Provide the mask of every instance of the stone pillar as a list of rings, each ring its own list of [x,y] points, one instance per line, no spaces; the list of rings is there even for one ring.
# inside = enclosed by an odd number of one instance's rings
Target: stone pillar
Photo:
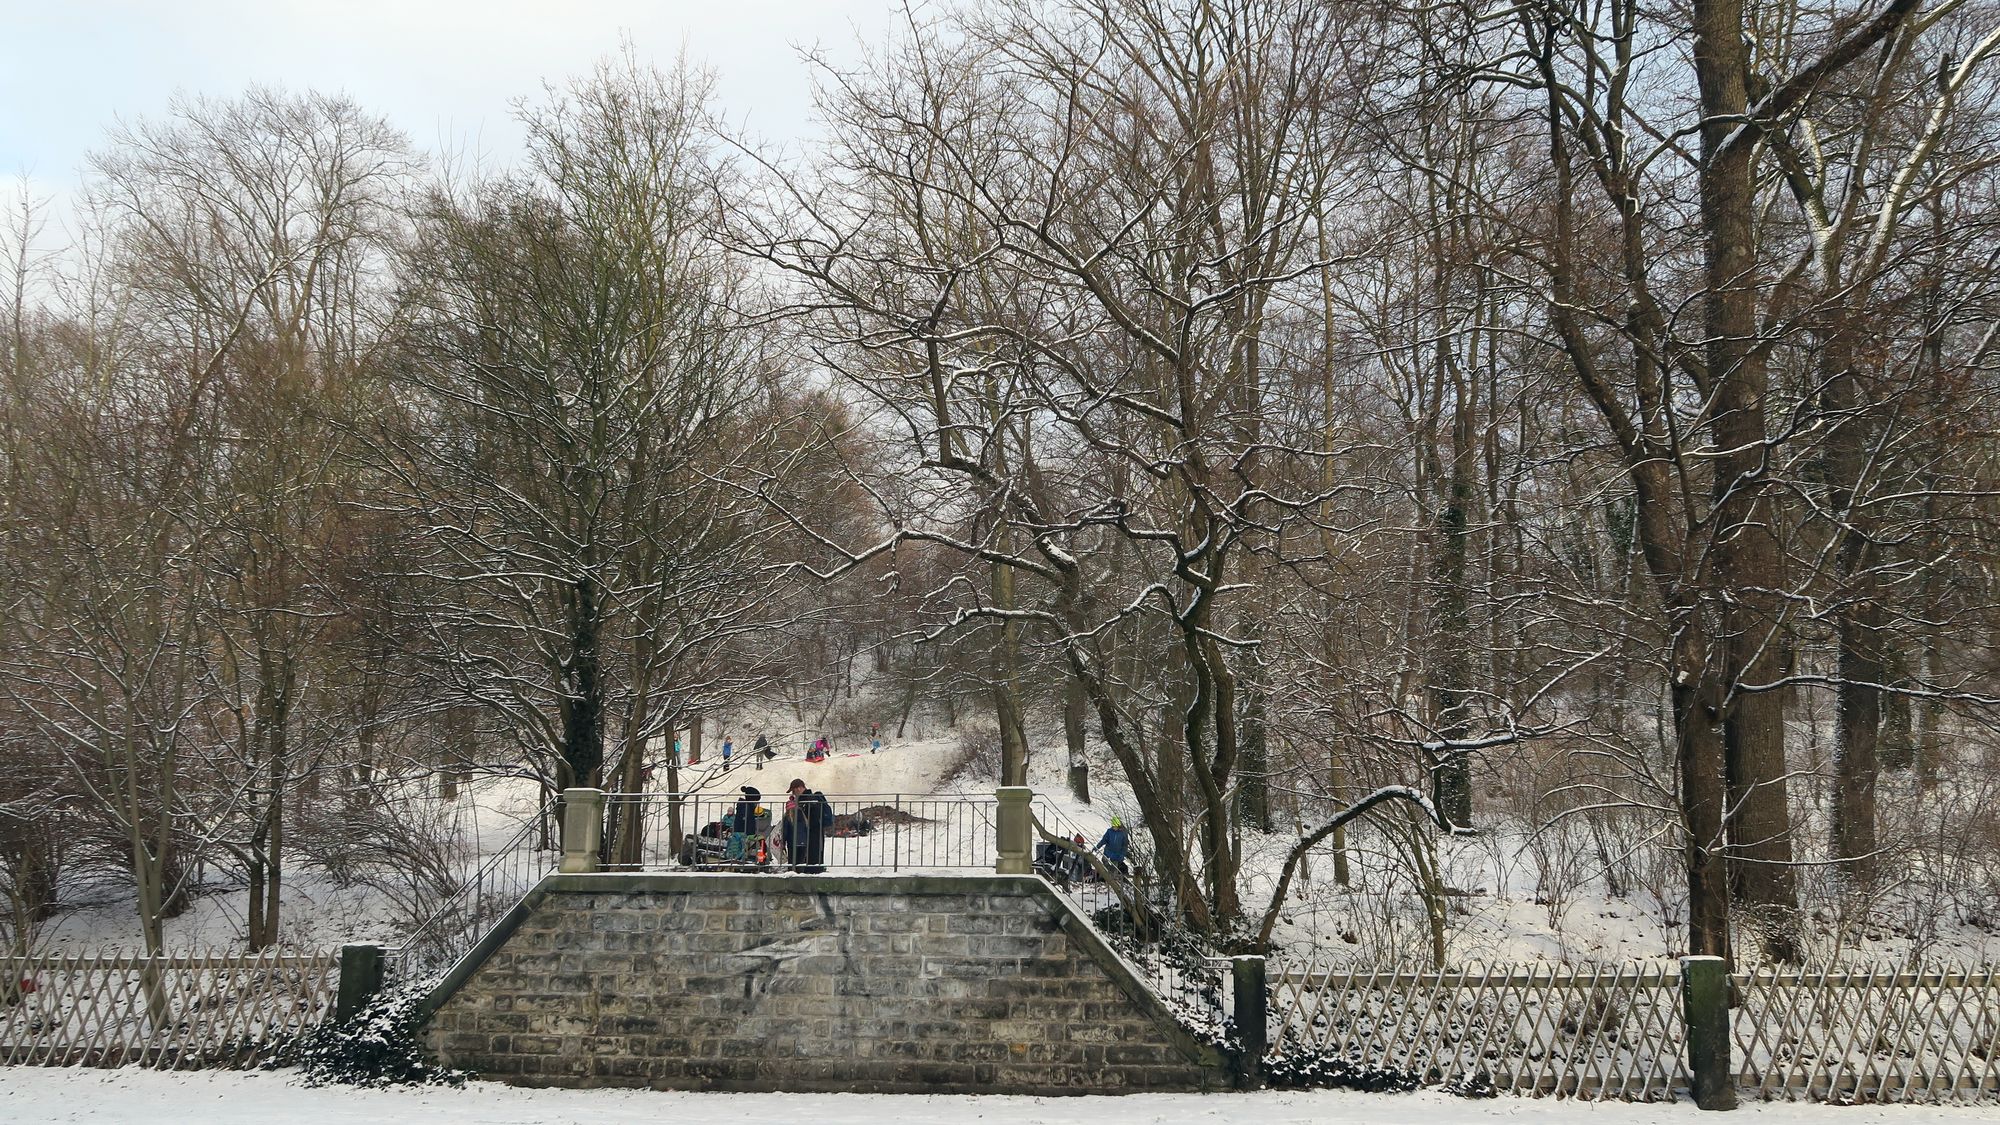
[[[588,873],[599,870],[599,855],[603,830],[604,791],[592,788],[571,788],[561,791],[562,857],[560,867],[562,873]]]
[[[335,1010],[335,1023],[345,1023],[363,1010],[381,987],[384,977],[384,946],[372,943],[353,943],[340,947],[339,972]]]
[[[1005,786],[998,789],[996,874],[1026,875],[1032,873],[1032,822],[1031,811],[1032,789],[1025,786]]]
[[[1729,998],[1732,985],[1726,960],[1712,956],[1690,956],[1681,958],[1681,979],[1691,1092],[1698,1107],[1704,1110],[1733,1110],[1738,1106],[1731,1058]]]

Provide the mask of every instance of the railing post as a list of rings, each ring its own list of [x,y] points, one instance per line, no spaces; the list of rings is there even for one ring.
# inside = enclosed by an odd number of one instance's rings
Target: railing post
[[[1731,1066],[1729,1001],[1730,979],[1726,960],[1712,956],[1688,956],[1680,959],[1682,992],[1691,1094],[1701,1110],[1733,1110],[1737,1104],[1735,1084]]]
[[[1263,1060],[1268,1050],[1268,1003],[1266,958],[1258,955],[1239,955],[1230,958],[1233,984],[1233,1009],[1231,1013],[1239,1045],[1239,1079],[1245,1086],[1255,1087],[1261,1075]]]
[[[604,791],[592,788],[570,788],[562,790],[562,858],[559,870],[563,873],[588,873],[599,870],[599,852],[602,840]]]
[[[1025,786],[1002,786],[997,791],[998,805],[996,823],[997,835],[996,874],[1026,875],[1032,873],[1031,812],[1032,789]]]
[[[344,1023],[362,1011],[380,989],[384,978],[384,946],[372,943],[344,944],[340,949],[338,982],[335,1009],[335,1023]]]

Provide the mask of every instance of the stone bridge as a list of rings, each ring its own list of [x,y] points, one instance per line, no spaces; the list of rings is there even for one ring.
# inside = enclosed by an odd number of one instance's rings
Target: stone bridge
[[[591,873],[549,875],[429,995],[427,1043],[441,1062],[502,1081],[528,1085],[795,1091],[1077,1093],[1222,1089],[1231,1083],[1225,1053],[1195,1041],[1074,907],[1034,875],[838,875]]]

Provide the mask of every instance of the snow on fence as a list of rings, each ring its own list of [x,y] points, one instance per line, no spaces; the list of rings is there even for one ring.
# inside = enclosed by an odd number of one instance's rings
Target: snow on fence
[[[296,954],[267,951],[259,953],[205,953],[150,956],[58,953],[0,958],[0,1064],[75,1066],[140,1065],[169,1068],[251,1067],[266,1058],[285,1038],[332,1018],[340,969],[338,953]]]
[[[1429,1084],[1464,1082],[1483,1074],[1501,1091],[1598,1099],[1671,1100],[1687,1088],[1685,1016],[1678,969],[1653,965],[1497,965],[1442,972],[1403,967],[1322,969],[1309,966],[1270,974],[1270,1055],[1297,1064],[1325,1058],[1401,1072]],[[1880,966],[1854,969],[1761,970],[1733,975],[1732,1064],[1741,1097],[1840,1102],[1949,1102],[2000,1097],[2000,969],[1906,971]]]
[[[1571,967],[1496,965],[1442,973],[1393,968],[1323,970],[1310,966],[1271,974],[1270,1053],[1297,1063],[1321,1057],[1407,1073],[1426,1083],[1462,1083],[1484,1074],[1500,1091],[1634,1100],[1671,1100],[1675,1087],[1684,1087],[1684,1033],[1676,971],[1650,966]]]
[[[1738,1002],[1732,1029],[1739,1089],[1745,1096],[1843,1102],[1942,1102],[1990,1099],[2000,1094],[2000,969],[1940,967],[1916,972],[1880,967],[1739,973],[1733,978]]]

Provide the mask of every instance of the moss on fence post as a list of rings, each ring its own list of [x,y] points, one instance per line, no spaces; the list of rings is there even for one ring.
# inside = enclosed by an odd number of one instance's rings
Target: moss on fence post
[[[1691,1092],[1698,1107],[1704,1110],[1732,1110],[1738,1105],[1731,1064],[1729,1003],[1730,981],[1727,963],[1723,958],[1710,956],[1681,957],[1681,979]]]
[[[344,945],[340,949],[339,976],[334,1017],[336,1023],[345,1023],[362,1011],[380,990],[384,977],[384,947],[378,944],[357,943]]]
[[[1230,958],[1234,993],[1231,1015],[1238,1044],[1238,1080],[1245,1088],[1255,1088],[1261,1081],[1263,1062],[1268,1049],[1268,999],[1266,958],[1254,955],[1239,955]]]

